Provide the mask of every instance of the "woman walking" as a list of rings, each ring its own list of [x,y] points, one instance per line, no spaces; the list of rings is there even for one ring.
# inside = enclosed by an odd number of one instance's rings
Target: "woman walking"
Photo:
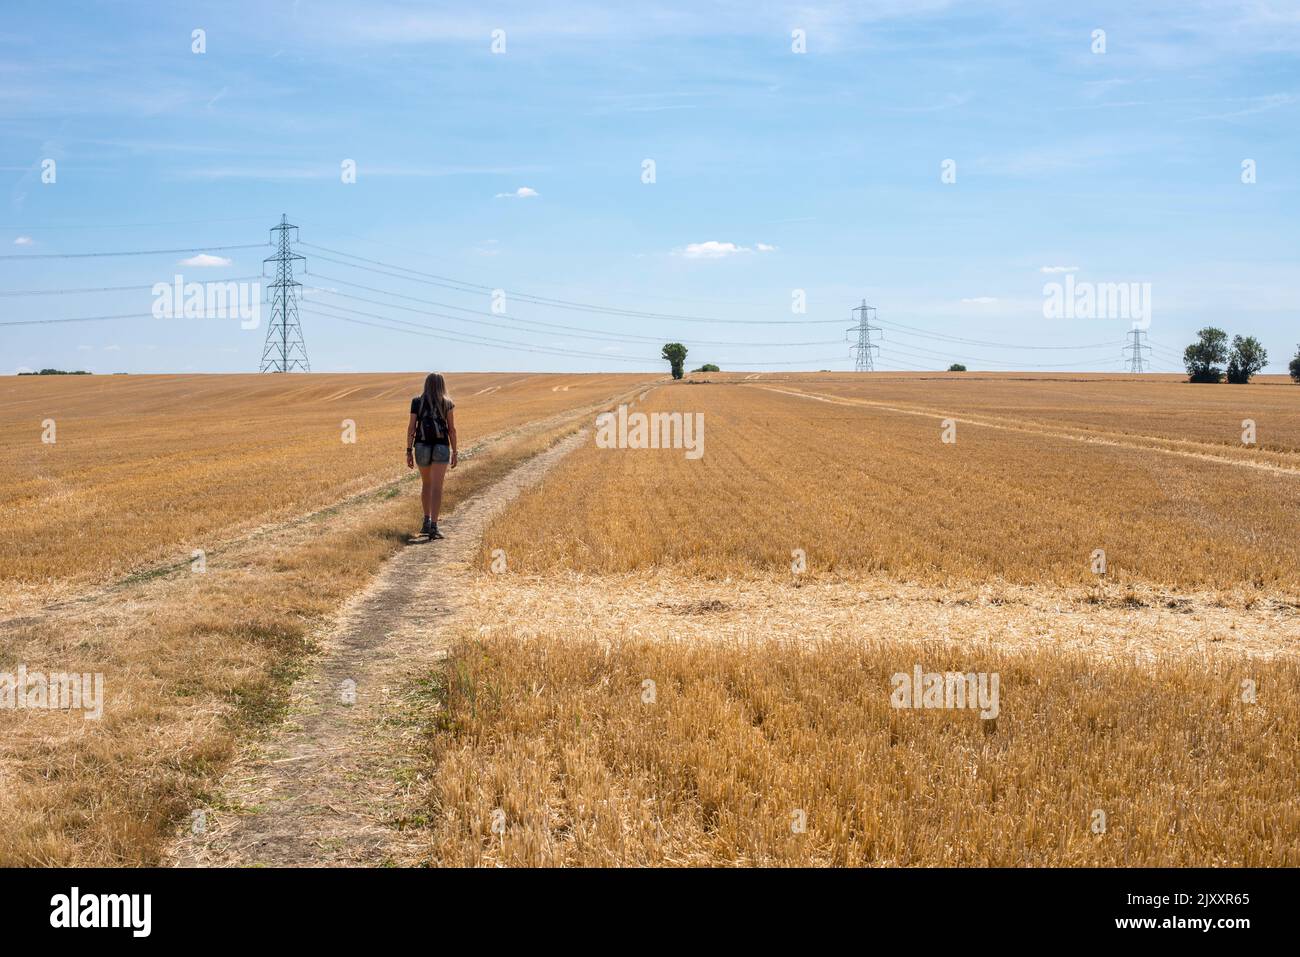
[[[411,400],[407,439],[406,456],[408,468],[419,467],[421,479],[421,495],[424,512],[424,520],[420,534],[432,539],[443,539],[437,525],[447,467],[455,468],[457,464],[457,437],[454,420],[454,404],[446,392],[444,376],[436,372],[427,374],[422,393]]]

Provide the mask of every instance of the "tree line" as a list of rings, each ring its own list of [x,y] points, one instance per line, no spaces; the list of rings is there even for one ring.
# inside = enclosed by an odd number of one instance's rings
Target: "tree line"
[[[1244,384],[1265,367],[1268,359],[1266,350],[1255,337],[1235,335],[1229,343],[1228,333],[1216,327],[1206,327],[1198,331],[1198,340],[1185,348],[1183,357],[1189,380],[1194,383],[1221,382]],[[662,356],[670,365],[673,379],[682,379],[688,349],[680,343],[668,343],[663,346]],[[1289,368],[1291,378],[1300,384],[1300,344],[1295,355],[1290,361]],[[716,365],[706,364],[695,371],[720,371]],[[966,366],[954,363],[948,371],[966,371]]]
[[[1267,351],[1255,337],[1234,335],[1229,343],[1228,332],[1213,326],[1199,329],[1197,341],[1185,347],[1183,358],[1189,381],[1195,383],[1218,383],[1224,381],[1235,384],[1245,384],[1268,364]],[[1291,379],[1300,383],[1300,344],[1289,365]]]

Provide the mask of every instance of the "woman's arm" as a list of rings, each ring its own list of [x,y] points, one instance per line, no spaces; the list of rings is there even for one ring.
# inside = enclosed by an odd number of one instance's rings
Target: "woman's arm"
[[[457,443],[457,436],[454,419],[454,409],[448,409],[446,416],[446,422],[451,453],[450,458],[450,467],[455,468],[458,460]]]
[[[417,429],[417,417],[415,413],[411,413],[408,426],[406,445],[406,456],[408,468],[414,468],[413,444]]]

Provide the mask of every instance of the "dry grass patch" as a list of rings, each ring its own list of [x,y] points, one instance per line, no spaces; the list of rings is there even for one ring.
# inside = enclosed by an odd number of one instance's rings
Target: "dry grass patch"
[[[1236,658],[1099,665],[1083,656],[1054,650],[1005,651],[913,642],[703,642],[629,638],[616,630],[522,636],[506,627],[465,634],[433,681],[430,863],[442,865],[1019,865],[1294,866],[1300,862],[1300,812],[1293,797],[1300,766],[1300,668],[1294,660],[1244,663]],[[1001,714],[988,722],[971,711],[901,711],[890,706],[890,675],[919,663],[928,671],[999,672]],[[1240,700],[1245,678],[1259,687],[1256,705]],[[1106,812],[1105,834],[1092,833],[1095,810]],[[791,827],[803,815],[806,833]]]

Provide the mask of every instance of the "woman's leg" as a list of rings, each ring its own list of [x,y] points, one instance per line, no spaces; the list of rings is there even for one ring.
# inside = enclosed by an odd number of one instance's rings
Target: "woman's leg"
[[[430,504],[427,508],[435,524],[438,520],[442,500],[444,480],[448,465],[447,463],[433,463],[429,469],[431,476]]]
[[[440,466],[420,466],[419,470],[421,478],[421,499],[425,517],[436,516],[434,509],[433,486],[432,470]],[[438,494],[440,498],[442,479],[440,474],[437,481],[438,487]]]

